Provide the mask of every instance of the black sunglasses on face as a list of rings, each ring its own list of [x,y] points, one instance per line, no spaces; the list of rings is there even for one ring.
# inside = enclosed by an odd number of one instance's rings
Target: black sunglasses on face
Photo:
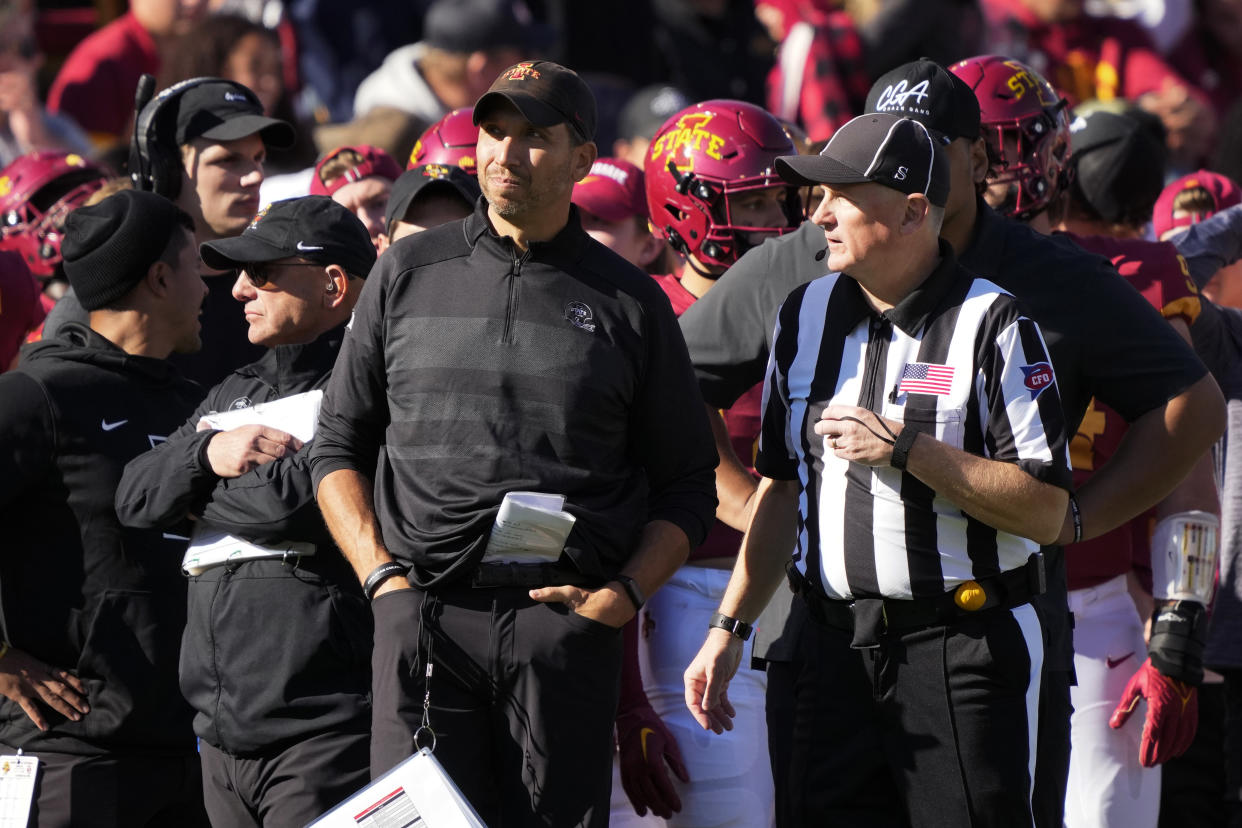
[[[311,262],[256,262],[243,264],[241,268],[247,275],[252,285],[256,288],[264,288],[271,279],[271,270],[288,267],[315,267],[322,268],[323,265]]]

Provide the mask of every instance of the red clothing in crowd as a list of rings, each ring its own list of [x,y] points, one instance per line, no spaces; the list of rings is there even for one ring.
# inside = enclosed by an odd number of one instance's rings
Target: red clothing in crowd
[[[741,396],[730,409],[721,411],[734,452],[751,473],[755,474],[754,463],[760,429],[762,391],[764,386],[760,383]],[[717,520],[702,544],[690,554],[690,561],[736,556],[740,548],[742,533]],[[653,276],[669,298],[675,313],[679,316],[698,299],[684,287],[676,275],[665,274]]]
[[[862,43],[850,15],[843,11],[830,11],[809,21],[794,23],[782,44],[780,54],[767,79],[767,109],[778,117],[801,125],[812,142],[827,141],[838,128],[863,110],[871,82],[865,68]]]
[[[143,73],[156,74],[160,65],[155,41],[130,12],[85,38],[69,55],[49,91],[48,111],[69,115],[100,145],[110,144],[125,133],[130,124],[137,82]]]
[[[1094,17],[1084,14],[1072,21],[1049,24],[1039,21],[1027,8],[1023,0],[981,0],[989,30],[986,42],[990,51],[1023,61],[1042,74],[1074,104],[1090,99],[1110,100],[1120,98],[1135,100],[1144,93],[1160,90],[1167,81],[1185,85],[1198,95],[1202,95],[1160,55],[1145,31],[1135,22],[1114,17]]]
[[[14,251],[0,251],[0,372],[8,371],[28,333],[42,323],[46,313],[40,301],[40,288],[20,254]]]
[[[1097,236],[1083,237],[1067,234],[1082,248],[1110,259],[1121,274],[1167,319],[1181,318],[1188,325],[1193,324],[1200,311],[1198,291],[1190,277],[1185,261],[1172,244]],[[1150,551],[1146,536],[1150,529],[1150,515],[1144,514],[1106,534],[1068,547],[1066,556],[1068,585],[1071,590],[1095,586],[1138,566],[1142,571],[1150,568]],[[1114,454],[1129,426],[1114,410],[1092,400],[1070,445],[1075,488],[1079,487]],[[1135,381],[1140,381],[1144,365],[1134,365]]]

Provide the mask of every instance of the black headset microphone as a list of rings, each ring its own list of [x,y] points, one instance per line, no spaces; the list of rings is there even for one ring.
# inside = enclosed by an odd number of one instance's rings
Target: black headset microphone
[[[827,246],[825,248],[817,252],[814,256],[815,261],[820,262],[824,260],[826,256],[828,251]]]

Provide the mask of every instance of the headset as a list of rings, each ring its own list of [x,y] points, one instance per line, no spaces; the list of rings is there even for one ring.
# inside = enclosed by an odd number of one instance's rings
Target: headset
[[[155,95],[155,79],[150,73],[140,76],[135,95],[135,122],[129,157],[130,177],[136,189],[154,192],[173,201],[179,196],[183,169],[179,146],[174,143],[178,103],[183,94],[193,88],[206,83],[226,84],[234,88],[261,109],[262,104],[252,90],[239,83],[218,77],[198,77],[179,82]]]

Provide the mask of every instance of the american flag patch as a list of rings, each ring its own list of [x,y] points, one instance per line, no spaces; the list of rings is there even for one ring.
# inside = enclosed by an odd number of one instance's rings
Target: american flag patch
[[[955,369],[951,366],[916,362],[905,364],[897,392],[945,395],[950,393]]]

